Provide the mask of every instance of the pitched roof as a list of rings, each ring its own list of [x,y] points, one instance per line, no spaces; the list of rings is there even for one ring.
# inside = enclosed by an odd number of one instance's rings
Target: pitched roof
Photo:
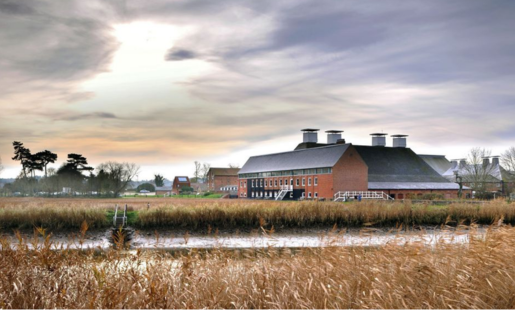
[[[446,159],[447,158],[443,155],[417,155],[421,158],[432,168],[441,175],[443,175],[448,169],[452,167],[452,165],[450,161]]]
[[[237,176],[240,169],[241,168],[215,168],[211,167],[208,174],[210,173],[214,175],[227,176]]]
[[[250,157],[248,160],[239,172],[239,174],[290,170],[320,168],[333,167],[350,146],[350,144],[339,144],[334,145],[308,149],[304,149],[287,152]]]
[[[449,181],[440,175],[421,158],[409,148],[373,147],[375,146],[354,146],[368,167],[368,182],[405,182],[440,183],[449,183]]]

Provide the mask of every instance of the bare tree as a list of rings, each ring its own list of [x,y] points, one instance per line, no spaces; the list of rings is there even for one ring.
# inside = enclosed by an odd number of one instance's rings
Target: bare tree
[[[501,156],[501,164],[506,171],[507,171],[510,176],[510,178],[515,178],[515,147],[510,147],[509,149],[504,152]]]
[[[489,158],[491,155],[491,151],[480,147],[476,147],[471,149],[467,157],[467,163],[464,167],[460,167],[460,173],[464,182],[468,183],[472,190],[476,192],[476,196],[480,196],[484,194],[492,188],[491,184],[501,181],[494,176],[495,166],[489,162]]]
[[[203,163],[201,171],[201,177],[203,180],[203,182],[206,182],[207,180],[208,173],[211,167],[212,166],[208,163]]]
[[[201,171],[202,167],[200,162],[196,161],[193,163],[195,164],[194,177],[196,182],[198,182],[198,181],[201,176]]]
[[[99,170],[99,174],[101,173],[105,175],[108,182],[108,186],[109,190],[113,192],[113,197],[118,197],[121,192],[126,189],[129,183],[138,175],[139,171],[139,166],[133,163],[129,163],[125,162],[124,163],[112,162],[111,161],[104,163],[100,164],[96,169]]]
[[[230,168],[240,168],[239,164],[229,163],[228,166]]]

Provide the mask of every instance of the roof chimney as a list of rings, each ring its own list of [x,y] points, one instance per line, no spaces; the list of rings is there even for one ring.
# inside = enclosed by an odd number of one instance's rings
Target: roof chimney
[[[495,166],[499,166],[499,156],[492,156],[492,165]]]
[[[483,160],[483,167],[487,167],[490,163],[490,161],[489,157],[484,157],[482,158]]]
[[[327,144],[336,144],[338,140],[343,139],[341,138],[342,134],[340,134],[344,131],[339,130],[328,130],[327,132],[326,130],[327,136]]]
[[[385,147],[386,145],[386,140],[385,135],[386,137],[387,133],[374,133],[370,134],[372,137],[372,146]]]
[[[396,134],[398,135],[391,135],[392,138],[393,136],[393,145],[391,146],[395,147],[406,148],[407,144],[406,143],[406,137],[408,137],[408,135]]]
[[[336,144],[346,144],[346,140],[344,139],[338,139],[336,142]]]
[[[319,130],[320,129],[315,129],[308,128],[300,130],[303,132],[303,142],[306,143],[308,142],[313,143],[317,143],[318,141],[317,133]]]
[[[459,162],[459,168],[461,169],[465,168],[467,164],[466,159],[460,159]]]

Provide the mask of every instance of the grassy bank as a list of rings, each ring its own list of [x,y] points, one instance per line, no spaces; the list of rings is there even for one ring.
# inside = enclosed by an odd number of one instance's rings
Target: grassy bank
[[[129,205],[129,224],[135,228],[146,229],[163,228],[196,231],[205,231],[209,228],[214,229],[254,229],[264,225],[269,228],[273,226],[277,229],[331,227],[335,224],[340,227],[361,227],[365,226],[386,227],[422,225],[436,225],[465,223],[491,224],[502,218],[506,223],[515,224],[515,205],[500,200],[478,205],[474,205],[456,202],[449,205],[412,204],[408,202],[390,202],[368,201],[348,203],[316,202],[312,201],[300,202],[253,201],[243,200],[170,199],[133,199],[101,199],[0,199],[0,227],[4,229],[43,227],[50,229],[79,229],[84,220],[92,228],[103,228],[111,225],[114,205]]]
[[[175,256],[161,252],[137,252],[132,254],[111,250],[103,253],[50,250],[51,238],[37,245],[35,250],[29,250],[25,240],[13,247],[6,238],[0,238],[0,308],[7,308],[514,308],[515,301],[515,228],[497,227],[481,238],[471,238],[471,243],[462,245],[438,243],[431,247],[418,244],[399,245],[391,243],[377,248],[330,248],[307,249],[297,252],[248,250],[241,252],[218,250],[199,255],[195,251]]]

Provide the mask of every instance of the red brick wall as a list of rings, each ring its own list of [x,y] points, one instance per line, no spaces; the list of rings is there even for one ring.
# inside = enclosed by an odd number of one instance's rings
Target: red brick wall
[[[436,194],[443,195],[443,199],[454,199],[458,198],[458,190],[377,190],[382,191],[390,195],[394,194],[396,199],[408,199],[411,195],[411,199],[417,199],[426,194]],[[472,193],[468,190],[463,190],[462,198],[465,198],[467,193]],[[402,196],[398,195],[401,194]]]
[[[221,187],[231,185],[238,185],[238,177],[237,175],[233,176],[216,176],[215,174],[214,179],[210,178],[208,183],[209,189],[210,191],[219,192]]]
[[[368,191],[368,167],[352,145],[351,145],[333,168],[333,187],[331,190],[333,194],[339,191]]]

